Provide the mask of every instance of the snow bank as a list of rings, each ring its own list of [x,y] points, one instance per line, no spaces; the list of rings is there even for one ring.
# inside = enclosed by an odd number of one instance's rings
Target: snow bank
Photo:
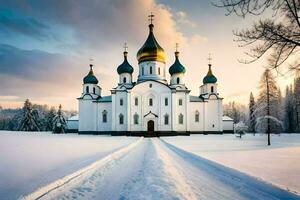
[[[58,135],[47,133],[29,133],[0,131],[0,196],[9,199],[15,199],[20,196],[31,192],[40,187],[58,179],[77,170],[90,164],[95,161],[100,159],[113,152],[130,144],[139,138],[129,137],[118,137],[68,134],[62,135]]]
[[[192,135],[189,137],[168,137],[162,138],[167,142],[180,148],[216,162],[264,180],[285,189],[292,191],[296,193],[300,193],[300,134],[290,134],[272,135],[271,140],[272,145],[270,147],[266,145],[267,140],[266,135],[257,134],[256,136],[250,135],[246,135],[242,138],[237,138],[233,135]]]

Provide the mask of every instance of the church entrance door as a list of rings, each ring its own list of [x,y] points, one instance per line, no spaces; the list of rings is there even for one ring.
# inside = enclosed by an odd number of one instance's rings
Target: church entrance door
[[[154,121],[153,120],[149,120],[147,124],[147,129],[149,133],[153,133],[154,131]]]

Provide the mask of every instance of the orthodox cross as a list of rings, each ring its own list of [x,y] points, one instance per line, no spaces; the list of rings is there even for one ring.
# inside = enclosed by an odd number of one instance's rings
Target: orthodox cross
[[[124,52],[127,52],[128,48],[127,43],[125,41],[124,45],[123,49],[124,47]]]
[[[211,65],[212,58],[211,57],[211,53],[209,53],[208,60],[208,64]]]
[[[149,18],[148,20],[150,21],[150,24],[152,24],[154,15],[153,16],[152,11],[150,15],[148,15],[148,19]]]
[[[90,63],[91,64],[92,64],[94,60],[95,59],[91,58],[89,59]]]
[[[179,44],[177,42],[175,48],[176,52],[178,52]]]

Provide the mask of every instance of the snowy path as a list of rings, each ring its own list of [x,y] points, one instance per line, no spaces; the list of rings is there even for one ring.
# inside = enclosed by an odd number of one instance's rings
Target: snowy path
[[[196,199],[224,199],[228,200],[233,199],[300,199],[300,197],[231,169],[222,166],[180,149],[161,140],[156,138],[149,139],[141,139],[78,171],[66,177],[40,189],[24,198],[27,199],[118,199],[122,200],[129,199],[187,199],[191,200]]]

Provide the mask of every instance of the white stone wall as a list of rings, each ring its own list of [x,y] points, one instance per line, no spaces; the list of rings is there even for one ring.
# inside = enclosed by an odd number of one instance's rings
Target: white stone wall
[[[94,104],[97,104],[97,123],[98,121],[97,127],[97,131],[103,132],[104,131],[111,131],[112,129],[112,103],[110,102],[99,102]],[[107,114],[107,120],[105,123],[103,120],[103,116],[105,110]]]
[[[179,92],[177,91],[176,93],[172,93],[172,120],[173,124],[172,130],[175,131],[187,131],[188,118],[187,107],[189,102],[188,95],[186,92]],[[183,122],[181,125],[179,122],[179,115],[182,114],[183,116]],[[181,100],[182,101],[182,105],[179,105],[179,101]]]
[[[114,106],[113,110],[112,108],[114,120],[113,124],[114,122],[114,131],[128,131],[128,126],[129,122],[128,113],[129,104],[128,99],[129,101],[128,94],[125,89],[124,91],[117,91],[112,100],[112,103]],[[121,113],[123,116],[123,124],[120,124],[120,117]],[[121,98],[123,101],[123,105],[120,105]]]
[[[119,75],[119,84],[131,84],[132,82],[132,75],[128,73],[123,73]]]
[[[146,61],[139,63],[139,69],[138,82],[148,80],[155,80],[164,81],[165,83],[166,77],[165,79],[166,75],[165,63],[160,62],[156,61]],[[152,73],[150,73],[150,68],[152,68]]]
[[[178,74],[173,74],[171,77],[170,81],[170,85],[184,84],[185,83],[184,78],[184,74],[180,73],[176,73]],[[177,82],[177,78],[179,78],[179,83]]]
[[[97,120],[97,104],[93,103],[91,97],[87,95],[85,95],[84,99],[80,99],[79,102],[79,131],[96,131],[96,127],[97,123],[96,118]]]
[[[147,131],[147,123],[149,120],[153,120],[155,124],[155,130],[160,131],[169,131],[171,128],[171,103],[172,105],[171,96],[171,91],[169,87],[163,84],[159,83],[155,81],[149,81],[138,84],[134,87],[131,92],[130,115],[131,119],[130,120],[130,131]],[[139,117],[139,124],[135,126],[133,117],[136,112]],[[169,115],[169,124],[167,125],[164,124],[164,117],[165,113]],[[149,107],[149,101],[150,97],[152,99],[153,105]],[[165,106],[165,98],[168,98],[168,106]],[[138,106],[135,105],[135,98],[138,98]],[[150,110],[153,114],[149,114]],[[156,114],[159,117],[155,117]],[[144,118],[145,114],[147,116]]]
[[[205,112],[204,107],[205,102],[190,102],[189,105],[188,114],[189,112],[189,121],[190,127],[189,125],[189,130],[193,132],[200,132],[204,131],[205,116]],[[199,121],[197,122],[195,121],[195,117],[197,111],[199,114]]]
[[[217,98],[215,95],[211,95],[208,101],[204,104],[205,106],[205,124],[204,131],[209,131],[218,132],[223,130],[222,123],[223,110],[222,109],[222,100]]]
[[[93,98],[98,98],[96,97],[101,96],[101,89],[98,85],[92,84],[83,84],[82,91],[82,95],[87,94],[87,87],[89,88],[88,91],[89,89],[89,94],[93,96]],[[95,93],[94,93],[93,89],[94,90],[95,87]]]

